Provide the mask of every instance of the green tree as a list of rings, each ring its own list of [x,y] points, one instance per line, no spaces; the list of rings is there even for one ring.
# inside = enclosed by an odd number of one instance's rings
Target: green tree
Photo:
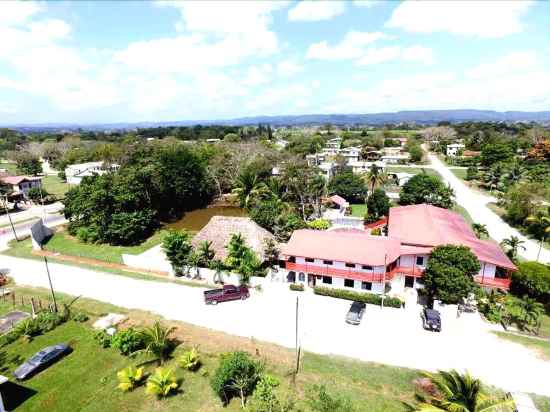
[[[248,354],[244,352],[231,352],[231,353],[222,354],[219,365],[214,374],[211,381],[211,386],[215,393],[226,406],[233,397],[238,396],[241,400],[241,404],[244,409],[246,398],[253,392],[261,376],[264,369],[263,364],[250,358]]]
[[[422,160],[423,156],[423,151],[420,146],[421,145],[413,145],[408,149],[410,157],[410,161],[414,163],[420,162]]]
[[[367,188],[360,176],[356,175],[351,171],[346,171],[333,176],[330,180],[328,186],[328,191],[332,194],[337,194],[341,196],[351,203],[360,203],[364,202],[367,192]]]
[[[262,276],[265,272],[262,267],[262,263],[251,248],[247,247],[245,240],[242,235],[239,233],[232,235],[228,244],[226,247],[228,251],[227,257],[224,263],[227,268],[238,273],[240,276],[241,284],[247,284],[251,276],[258,275]]]
[[[178,358],[178,364],[183,368],[190,371],[196,371],[200,367],[201,363],[198,351],[195,347],[191,349],[186,351]]]
[[[173,343],[170,337],[176,327],[164,327],[158,320],[150,327],[144,328],[140,333],[145,346],[145,348],[134,352],[134,354],[143,353],[154,356],[153,357],[155,361],[156,359],[161,366],[166,359],[167,356],[173,345]]]
[[[445,303],[455,304],[460,302],[476,289],[476,285],[474,281],[474,276],[478,274],[480,269],[480,265],[476,256],[466,246],[445,245],[435,247],[432,251],[423,278],[430,305],[432,307],[435,297]]]
[[[449,187],[444,185],[440,178],[424,174],[417,174],[407,181],[404,185],[400,193],[399,204],[404,205],[425,203],[444,208],[449,209],[453,207],[454,191]]]
[[[211,248],[213,242],[205,240],[200,242],[198,246],[197,254],[199,258],[199,265],[203,267],[209,267],[210,264],[215,255],[215,251]]]
[[[376,186],[381,186],[385,184],[388,180],[388,175],[383,171],[384,170],[375,164],[372,164],[368,172],[364,175],[365,183],[370,186],[370,193],[374,192]]]
[[[328,220],[324,219],[317,219],[307,223],[308,228],[316,230],[326,230],[330,227],[330,223]]]
[[[478,379],[473,378],[469,373],[461,374],[454,370],[448,372],[444,371],[440,371],[436,374],[425,373],[437,390],[437,395],[427,397],[422,394],[417,394],[417,405],[408,405],[410,410],[420,412],[438,411],[461,412],[486,412],[499,411],[503,412],[507,411],[511,412],[515,410],[515,403],[511,397],[499,398],[491,396],[484,390],[482,382]]]
[[[391,204],[389,199],[384,190],[378,188],[373,191],[369,196],[367,200],[367,207],[369,216],[369,220],[373,219],[373,221],[377,220],[382,217],[388,215]]]
[[[181,275],[184,267],[185,267],[192,252],[192,246],[189,233],[185,231],[178,231],[170,230],[162,237],[162,248],[175,273]]]
[[[500,162],[504,162],[512,159],[514,155],[513,151],[509,145],[501,143],[494,144],[488,144],[482,147],[481,154],[481,164],[484,166],[490,166]]]
[[[522,262],[518,264],[518,271],[512,273],[512,279],[510,287],[510,292],[516,296],[522,297],[525,296],[535,299],[539,302],[545,304],[548,311],[550,311],[550,268],[546,265],[536,262]]]
[[[292,400],[284,401],[280,400],[276,393],[276,389],[280,383],[276,378],[270,375],[266,374],[259,380],[254,391],[251,399],[247,406],[247,409],[253,412],[290,412],[294,410],[294,403]]]
[[[506,254],[511,258],[509,259],[515,260],[517,257],[518,251],[520,248],[524,250],[526,250],[525,246],[523,246],[524,241],[521,240],[517,237],[512,235],[510,238],[504,238],[500,245],[508,249]]]
[[[269,189],[264,182],[262,182],[258,174],[254,170],[248,169],[244,169],[239,175],[235,184],[235,187],[232,192],[238,199],[241,207],[247,208],[252,198],[269,193]]]
[[[485,224],[476,223],[472,223],[472,229],[477,237],[480,239],[484,237],[489,237],[489,233]]]
[[[467,168],[466,175],[466,180],[469,181],[477,179],[479,176],[478,166],[470,166]]]
[[[35,176],[43,172],[41,163],[38,157],[28,152],[21,152],[16,157],[17,173],[24,175],[30,175]]]
[[[544,242],[547,237],[550,233],[550,213],[538,212],[537,214],[531,215],[526,218],[525,222],[529,224],[529,228],[530,232],[534,234],[540,242],[539,250],[537,254],[537,262],[539,259],[541,250]]]
[[[307,402],[312,411],[319,412],[353,412],[356,410],[353,406],[350,399],[342,395],[333,395],[329,393],[324,385],[313,385],[306,391]]]
[[[179,386],[178,382],[172,369],[157,367],[154,372],[147,380],[146,387],[146,393],[157,396],[159,398],[163,398],[169,395],[172,391],[176,390]]]
[[[27,193],[27,197],[36,204],[39,204],[48,199],[49,194],[44,188],[34,187],[30,189],[29,189]]]

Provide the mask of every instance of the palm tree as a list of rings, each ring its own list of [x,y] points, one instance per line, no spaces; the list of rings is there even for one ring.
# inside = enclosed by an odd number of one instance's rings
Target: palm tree
[[[146,386],[146,393],[158,396],[158,398],[165,397],[172,391],[178,388],[179,385],[173,371],[169,369],[158,367],[152,375],[148,378]]]
[[[240,173],[235,183],[235,187],[232,192],[239,200],[241,207],[248,207],[250,200],[254,197],[269,191],[265,183],[262,182],[257,174],[250,170],[246,169]]]
[[[139,385],[144,376],[144,367],[137,368],[133,366],[129,366],[124,369],[117,372],[117,376],[119,383],[117,387],[125,392],[132,391],[135,387]]]
[[[213,279],[214,283],[223,283],[223,272],[225,268],[224,264],[221,260],[217,259],[213,259],[210,265],[210,269],[214,270],[215,272]]]
[[[158,360],[159,364],[163,364],[172,345],[172,341],[170,336],[175,329],[175,327],[165,328],[158,320],[152,325],[154,326],[144,328],[141,332],[141,336],[145,344],[145,348],[141,350],[134,352],[134,354],[141,353],[145,353],[154,356],[154,360]]]
[[[517,237],[512,235],[510,238],[505,238],[501,243],[502,246],[508,248],[507,254],[513,261],[517,256],[519,248],[526,250],[525,246],[521,245],[526,242],[521,240]]]
[[[416,405],[407,405],[410,410],[419,412],[438,411],[463,412],[482,412],[505,411],[515,411],[515,403],[510,397],[500,398],[489,396],[482,389],[482,382],[478,379],[473,378],[468,372],[461,374],[455,370],[447,371],[439,371],[438,374],[425,374],[431,381],[438,393],[438,395],[426,397],[420,394],[416,395],[418,402]]]
[[[541,321],[541,317],[544,312],[544,305],[534,299],[527,296],[524,296],[522,300],[519,302],[522,312],[523,316],[523,320],[525,324],[533,327],[532,331],[537,334],[540,327]]]
[[[207,267],[215,256],[215,252],[212,248],[212,241],[205,240],[201,242],[200,243],[198,249],[197,254],[199,257],[199,264],[205,267]]]
[[[485,224],[475,223],[472,224],[472,229],[477,237],[480,239],[485,236],[485,237],[489,237],[489,234],[487,228]]]
[[[550,233],[550,215],[539,214],[538,215],[534,215],[527,217],[525,221],[531,225],[535,227],[536,232],[538,233],[538,237],[540,241],[539,251],[538,252],[536,261],[538,262],[540,255],[541,250],[545,239]]]
[[[375,164],[372,164],[371,168],[364,177],[365,181],[371,188],[371,193],[373,192],[375,187],[379,185],[382,185],[386,183],[388,179],[387,174],[383,171],[384,170]]]
[[[192,252],[188,257],[187,262],[189,269],[195,269],[195,274],[192,278],[200,278],[199,268],[201,261],[201,257],[198,253]]]

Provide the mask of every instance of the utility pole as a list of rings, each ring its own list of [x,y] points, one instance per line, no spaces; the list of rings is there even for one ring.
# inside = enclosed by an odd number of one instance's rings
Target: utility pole
[[[51,292],[52,297],[53,301],[54,307],[55,312],[57,313],[58,311],[55,294],[54,291],[52,283],[47,260],[46,256],[44,256],[44,260],[46,268],[48,278]]]
[[[299,321],[299,298],[297,295],[296,299],[295,320],[295,340],[296,362],[296,367],[294,375],[295,377],[298,373],[299,369],[299,363],[301,348],[298,347],[298,343]]]
[[[19,241],[15,228],[11,219],[11,216],[8,209],[7,204],[7,195],[5,195],[3,202],[4,203],[4,207],[10,223],[14,236],[16,241]]]

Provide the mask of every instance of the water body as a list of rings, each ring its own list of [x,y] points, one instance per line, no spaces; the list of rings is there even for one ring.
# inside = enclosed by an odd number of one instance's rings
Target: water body
[[[190,231],[200,231],[209,221],[211,217],[217,215],[242,217],[246,216],[246,212],[241,208],[233,206],[214,206],[187,212],[180,220],[165,225],[169,228],[179,230],[184,229]]]

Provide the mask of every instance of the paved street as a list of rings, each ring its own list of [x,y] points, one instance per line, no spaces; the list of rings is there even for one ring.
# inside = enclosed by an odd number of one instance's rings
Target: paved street
[[[410,306],[406,309],[381,308],[369,305],[362,324],[356,328],[343,322],[350,302],[312,295],[312,292],[290,293],[286,284],[271,284],[260,293],[254,292],[249,300],[225,303],[217,306],[205,306],[202,297],[203,289],[169,283],[139,280],[57,264],[49,264],[55,290],[77,296],[81,295],[128,308],[138,308],[156,313],[168,319],[178,320],[233,334],[293,347],[295,340],[295,312],[296,296],[300,296],[299,341],[305,350],[321,353],[330,353],[393,365],[431,370],[455,368],[466,369],[487,382],[506,389],[550,395],[548,380],[550,364],[539,359],[530,351],[519,345],[501,340],[489,331],[493,326],[483,323],[477,314],[465,314],[457,320],[453,307],[443,311],[443,333],[431,333],[421,329],[418,306]],[[20,284],[48,287],[43,262],[0,256],[0,267],[11,267],[14,279]]]
[[[40,216],[33,220],[24,223],[14,224],[16,233],[19,238],[22,238],[30,235],[30,229],[32,225],[37,221],[43,216]],[[0,250],[6,249],[9,241],[15,238],[11,226],[8,226],[0,228]],[[51,228],[65,223],[67,222],[63,215],[55,214],[48,214],[43,220],[46,225]]]
[[[503,221],[503,220],[487,207],[488,203],[494,201],[494,198],[474,191],[469,188],[458,178],[433,154],[428,154],[428,157],[431,162],[432,166],[454,190],[456,195],[456,202],[467,210],[474,222],[486,225],[490,235],[494,239],[499,242],[513,235],[524,241],[525,250],[520,249],[519,254],[524,258],[528,260],[536,260],[539,249],[539,243],[526,237]],[[550,251],[543,248],[540,254],[539,261],[543,263],[550,263]]]

